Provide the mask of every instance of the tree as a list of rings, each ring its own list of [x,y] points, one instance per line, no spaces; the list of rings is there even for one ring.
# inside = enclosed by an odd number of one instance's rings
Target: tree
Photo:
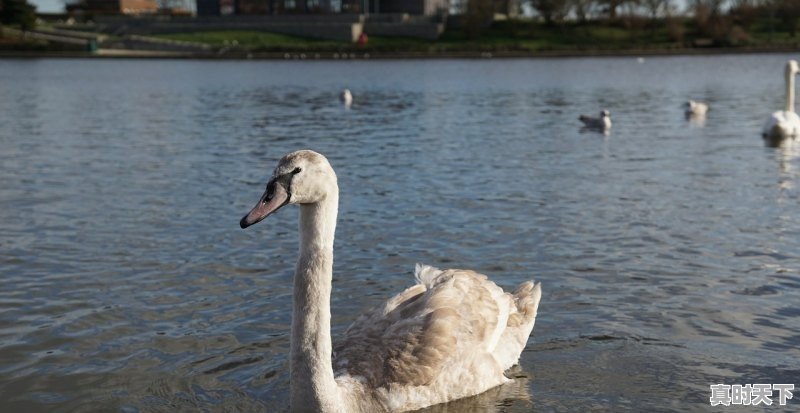
[[[725,37],[730,29],[730,25],[726,18],[722,15],[722,7],[726,2],[726,0],[693,0],[692,5],[695,23],[698,31],[704,36],[712,37],[715,40],[719,40]]]
[[[611,19],[615,19],[617,16],[617,10],[626,0],[600,0],[600,3],[607,6],[608,17]]]
[[[596,0],[572,0],[572,6],[574,13],[576,17],[581,23],[585,23],[590,15],[593,14],[593,8]]]
[[[36,16],[35,11],[35,6],[30,4],[25,0],[0,0],[0,23],[7,25],[19,25],[24,31],[35,27]]]
[[[494,11],[493,0],[467,0],[467,5],[465,25],[465,32],[470,39],[479,38],[483,30],[491,25],[493,19]]]
[[[797,0],[776,0],[777,12],[783,26],[790,34],[793,39],[796,35],[798,30],[798,26],[800,26],[800,5]]]
[[[738,25],[745,29],[749,29],[756,23],[767,8],[763,0],[735,0],[728,10],[728,14],[734,24]]]
[[[643,0],[642,2],[644,6],[647,10],[651,21],[655,21],[659,17],[665,15],[671,7],[671,0]]]
[[[531,5],[545,21],[549,25],[556,21],[562,20],[568,13],[571,5],[568,0],[530,0]]]
[[[714,17],[718,16],[722,14],[722,8],[727,2],[727,0],[693,0],[693,6],[695,13],[705,13],[709,15]]]

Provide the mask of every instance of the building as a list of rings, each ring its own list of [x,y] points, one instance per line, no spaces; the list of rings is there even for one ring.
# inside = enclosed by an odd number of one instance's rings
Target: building
[[[196,5],[196,11],[198,16],[217,16],[221,15],[221,7],[220,0],[197,0]]]
[[[197,16],[213,16],[229,14],[246,15],[316,14],[346,13],[367,14],[401,14],[433,16],[447,13],[449,6],[449,0],[341,0],[337,2],[330,0],[197,0]],[[226,14],[226,2],[234,1],[232,9]]]
[[[159,8],[156,0],[86,0],[81,4],[74,5],[85,13],[90,14],[127,14],[131,15],[142,14],[152,14],[157,12]]]
[[[420,15],[431,16],[447,14],[449,7],[449,0],[367,0],[368,12],[372,14],[394,14],[405,13],[411,15]]]

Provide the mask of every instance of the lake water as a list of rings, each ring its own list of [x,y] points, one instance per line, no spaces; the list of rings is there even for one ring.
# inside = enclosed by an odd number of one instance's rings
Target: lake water
[[[287,409],[291,280],[297,247],[297,208],[288,208],[245,232],[237,224],[258,198],[277,158],[292,150],[310,147],[327,155],[339,175],[341,198],[332,302],[334,338],[362,311],[412,284],[414,264],[476,269],[506,288],[531,278],[542,282],[544,292],[535,329],[512,384],[468,400],[428,409],[432,412],[709,411],[709,384],[800,383],[800,149],[766,147],[758,132],[771,111],[783,108],[783,65],[790,55],[691,57],[512,60],[339,61],[0,60],[0,412],[70,412],[283,411]],[[577,115],[610,109],[614,125],[609,135],[581,131]],[[686,121],[680,106],[688,97],[709,102],[712,108],[703,126]],[[338,92],[351,88],[356,102],[348,110],[337,104]],[[800,406],[797,398],[784,407],[750,408],[773,412]]]

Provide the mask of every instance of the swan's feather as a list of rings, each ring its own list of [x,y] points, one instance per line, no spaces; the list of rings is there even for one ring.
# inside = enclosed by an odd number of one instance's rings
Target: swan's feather
[[[291,189],[287,202],[301,205],[300,220],[301,254],[295,269],[290,362],[291,408],[298,412],[310,411],[363,413],[408,411],[477,394],[509,381],[503,374],[504,370],[517,362],[532,330],[540,297],[540,286],[525,282],[512,294],[506,293],[483,275],[467,270],[444,270],[418,265],[415,272],[417,283],[356,320],[333,348],[330,335],[330,302],[334,235],[338,206],[338,187],[335,173],[325,157],[313,151],[304,150],[285,155],[276,167],[262,201],[275,194],[269,185],[283,185]]]
[[[686,115],[695,116],[701,116],[705,115],[708,111],[709,107],[706,103],[689,100],[685,106],[685,111]]]
[[[795,77],[800,69],[796,60],[789,60],[786,64],[785,70],[786,102],[786,106],[784,110],[774,112],[767,121],[762,130],[762,135],[765,139],[776,140],[781,140],[800,136],[800,118],[794,110],[795,102]]]
[[[764,125],[762,133],[765,138],[787,138],[800,136],[800,116],[793,112],[783,111],[775,111],[770,117]]]
[[[418,284],[422,284],[427,288],[431,288],[435,279],[443,272],[437,268],[419,263],[417,263],[415,267],[415,278]]]
[[[440,270],[429,266],[417,265],[415,276],[418,283],[389,300],[380,308],[363,314],[350,326],[334,348],[334,368],[337,376],[356,377],[368,387],[380,390],[381,404],[391,411],[393,405],[420,407],[479,393],[506,381],[503,371],[517,362],[532,330],[541,293],[540,287],[531,282],[523,283],[512,296],[482,275],[468,270]]]

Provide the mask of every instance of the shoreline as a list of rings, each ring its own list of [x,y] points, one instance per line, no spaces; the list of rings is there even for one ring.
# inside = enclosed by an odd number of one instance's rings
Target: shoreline
[[[39,59],[43,58],[92,59],[176,59],[199,60],[342,60],[447,59],[485,59],[490,58],[513,59],[601,57],[644,57],[722,55],[787,53],[800,52],[800,47],[745,47],[743,48],[695,48],[661,49],[579,50],[561,50],[530,52],[524,51],[463,51],[441,52],[393,51],[346,50],[337,52],[328,50],[322,51],[243,52],[211,53],[108,49],[101,49],[96,52],[72,51],[0,51],[0,59]]]

